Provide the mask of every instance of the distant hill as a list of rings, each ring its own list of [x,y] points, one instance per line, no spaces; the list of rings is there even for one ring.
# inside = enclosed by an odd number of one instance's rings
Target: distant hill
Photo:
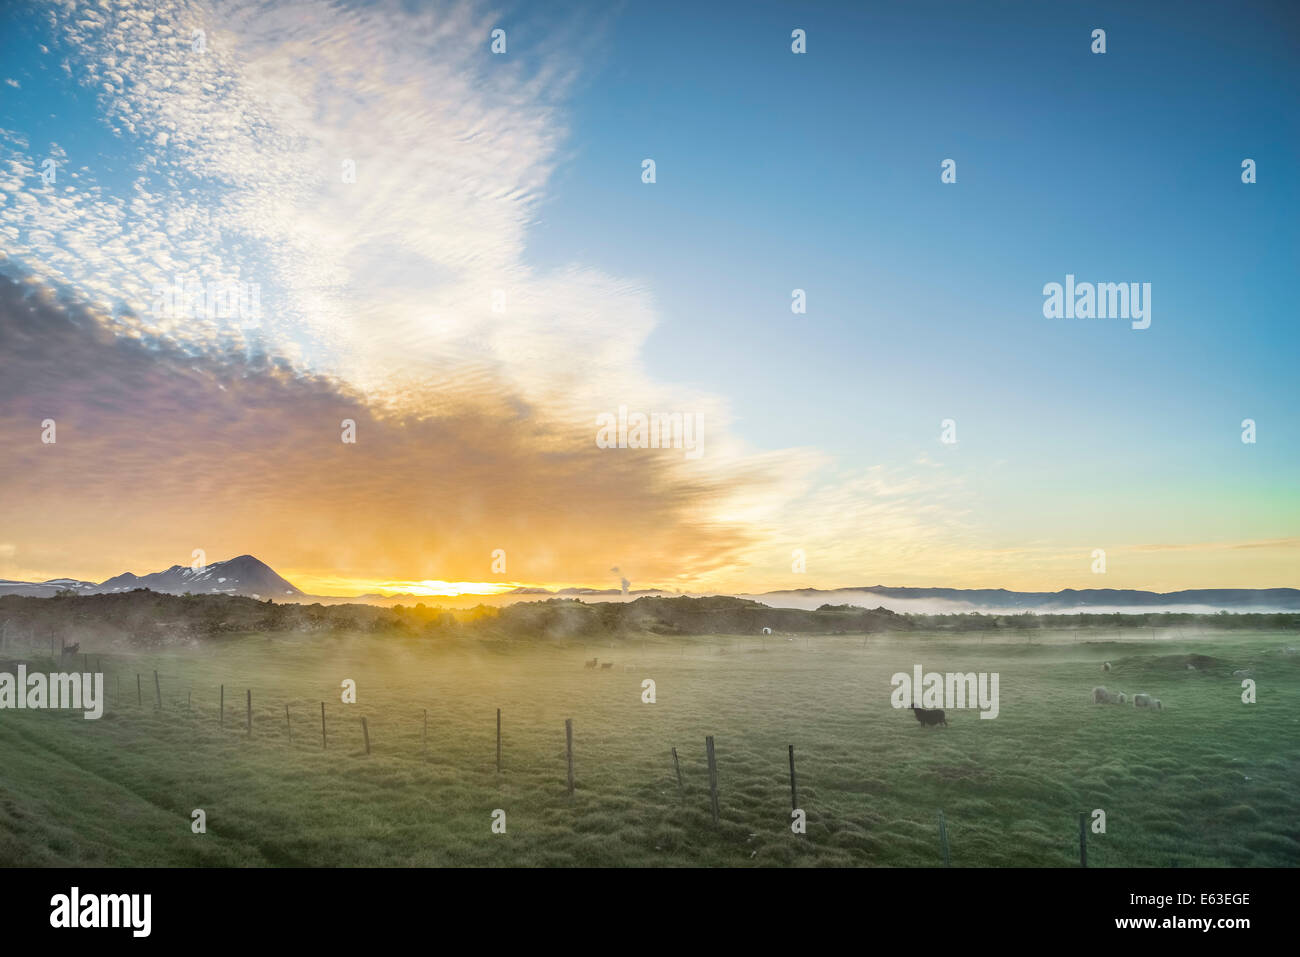
[[[484,606],[452,612],[435,606],[282,603],[221,594],[169,595],[141,588],[133,591],[86,595],[64,593],[52,598],[0,596],[0,644],[11,650],[49,649],[60,639],[87,649],[191,646],[239,633],[363,633],[403,640],[464,639],[492,644],[522,641],[598,642],[680,635],[768,635],[771,641],[793,640],[794,635],[842,635],[851,640],[878,633],[1022,634],[1063,628],[1113,637],[1121,629],[1159,629],[1168,636],[1187,624],[1224,630],[1300,630],[1300,613],[1172,614],[1153,611],[1141,614],[1011,615],[966,614],[931,616],[829,604],[813,609],[773,608],[751,600],[728,597],[642,598],[628,603],[555,598],[497,608]]]
[[[56,579],[39,583],[17,582],[0,580],[0,595],[16,595],[28,597],[52,597],[62,591],[71,591],[79,595],[107,594],[127,592],[142,588],[164,594],[218,594],[284,601],[306,597],[304,593],[279,575],[262,561],[250,555],[242,555],[235,558],[213,563],[197,570],[188,566],[175,565],[165,570],[141,576],[127,572],[97,584],[73,579]]]
[[[1232,612],[1286,612],[1300,610],[1300,590],[1292,588],[1249,589],[1193,589],[1164,593],[1127,589],[1065,589],[1054,592],[1020,592],[1003,589],[974,589],[867,586],[824,590],[815,588],[773,591],[751,596],[768,604],[797,607],[814,607],[830,601],[868,607],[884,606],[895,611],[928,614],[979,612],[1002,614],[1029,612],[1040,614],[1161,611],[1203,613],[1225,610]]]

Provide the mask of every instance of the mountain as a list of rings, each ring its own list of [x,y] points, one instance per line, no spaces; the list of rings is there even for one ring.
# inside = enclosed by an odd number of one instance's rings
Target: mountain
[[[267,565],[251,555],[242,555],[235,558],[211,564],[197,570],[187,566],[175,565],[164,571],[139,576],[128,572],[109,579],[94,587],[93,593],[107,593],[129,591],[139,588],[170,594],[194,593],[239,595],[261,599],[268,598],[278,600],[303,597],[304,593],[276,573]]]
[[[21,582],[0,579],[0,596],[9,595],[16,595],[30,597],[52,597],[60,591],[70,589],[79,594],[92,594],[98,586],[94,583],[72,579],[61,578],[40,582]]]
[[[199,570],[176,564],[167,570],[139,576],[128,572],[98,583],[63,578],[40,582],[20,582],[0,579],[0,596],[52,597],[64,590],[83,595],[127,592],[140,588],[173,595],[194,594],[223,594],[281,601],[306,597],[303,592],[279,575],[267,565],[251,555],[242,555],[235,558],[211,564]]]
[[[972,589],[867,586],[824,590],[815,588],[766,592],[750,596],[771,605],[793,607],[815,607],[829,600],[866,607],[885,607],[893,611],[933,614],[976,612],[1003,614],[1030,612],[1042,614],[1088,612],[1092,613],[1189,612],[1286,612],[1300,610],[1300,590],[1292,588],[1249,589],[1192,589],[1165,593],[1128,589],[1065,589],[1055,592],[1019,592],[1002,589]]]

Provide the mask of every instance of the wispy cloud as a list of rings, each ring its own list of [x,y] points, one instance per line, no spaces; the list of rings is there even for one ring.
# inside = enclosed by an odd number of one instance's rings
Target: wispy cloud
[[[814,448],[754,449],[734,437],[726,398],[646,374],[641,352],[658,319],[649,285],[574,262],[545,271],[530,264],[526,246],[565,146],[564,100],[600,35],[599,24],[513,18],[504,22],[480,3],[90,3],[62,0],[47,9],[53,38],[42,54],[45,71],[95,99],[103,141],[0,130],[0,239],[9,253],[0,335],[17,360],[2,384],[6,536],[21,545],[24,568],[90,576],[184,560],[199,546],[215,557],[255,550],[285,572],[370,581],[486,581],[491,549],[505,548],[511,582],[603,583],[615,565],[630,579],[686,588],[758,588],[790,585],[793,549],[805,551],[810,583],[846,584],[928,576],[988,582],[1003,571],[977,508],[953,467],[925,461],[848,471]],[[693,413],[705,425],[707,453],[697,461],[657,451],[595,448],[596,416],[620,407]],[[154,288],[180,277],[260,285],[263,321],[153,314]],[[490,54],[489,32],[501,24],[512,37],[508,56]],[[47,416],[59,420],[59,444],[41,446],[36,425]],[[341,420],[357,422],[358,444],[339,442]]]

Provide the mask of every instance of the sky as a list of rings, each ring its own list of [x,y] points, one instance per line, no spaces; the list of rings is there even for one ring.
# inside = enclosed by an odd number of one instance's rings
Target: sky
[[[85,2],[5,5],[0,49],[0,578],[106,577],[253,553],[307,592],[482,590],[576,585],[734,592],[875,585],[1025,588],[1296,587],[1300,565],[1295,299],[1300,12],[1290,3],[612,4]],[[1081,281],[1150,284],[1150,327],[1115,318],[1046,318],[1044,286]],[[599,422],[620,410],[681,415],[698,429],[699,448],[601,448]],[[178,279],[257,289],[258,317],[183,314],[160,293]]]

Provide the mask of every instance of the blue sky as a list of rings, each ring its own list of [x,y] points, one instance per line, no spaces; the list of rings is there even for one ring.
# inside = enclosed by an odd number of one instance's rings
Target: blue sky
[[[534,430],[555,435],[625,401],[699,410],[725,427],[705,465],[648,469],[640,496],[661,496],[684,540],[647,546],[637,578],[780,585],[794,546],[822,555],[816,584],[1096,585],[1085,560],[1092,546],[1133,552],[1107,585],[1293,585],[1299,532],[1295,363],[1297,11],[1291,4],[1008,3],[551,5],[538,9],[319,3],[235,16],[232,7],[177,0],[144,29],[127,14],[101,28],[56,15],[4,31],[0,126],[8,130],[10,263],[91,297],[136,303],[160,270],[261,279],[270,320],[253,347],[376,397],[413,383],[467,383],[534,409]],[[1151,283],[1152,324],[1043,318],[1043,286],[1070,273],[1079,281]],[[67,153],[77,205],[60,213],[30,175],[51,141]],[[167,329],[200,351],[228,341],[229,329]],[[32,238],[31,208],[56,216],[55,252]],[[330,181],[340,155],[359,156],[359,191]],[[196,21],[208,27],[210,57],[189,56],[183,39]],[[709,557],[689,543],[726,526],[737,535]],[[528,581],[579,581],[559,557]],[[592,564],[637,566],[623,539]],[[510,289],[508,318],[482,309],[492,288]],[[487,52],[487,32],[500,24],[511,36],[506,57]],[[125,55],[152,84],[113,77]],[[807,290],[808,314],[790,313],[792,289]],[[957,421],[957,445],[938,441],[945,418]],[[790,53],[793,28],[807,31],[807,54]],[[1239,441],[1246,417],[1259,423],[1256,445]],[[940,183],[940,162],[956,160],[957,183]],[[1240,182],[1245,157],[1258,163],[1258,183]],[[1106,30],[1106,54],[1090,52],[1092,29]],[[657,183],[640,182],[645,157],[657,162]],[[427,578],[476,580],[470,568]]]
[[[1299,334],[1292,318],[1296,187],[1287,165],[1296,152],[1295,18],[1276,5],[1271,19],[1231,13],[1219,5],[1150,5],[908,4],[904,10],[828,8],[791,13],[784,5],[758,4],[745,16],[695,7],[680,16],[630,6],[615,23],[613,60],[573,99],[573,161],[559,173],[533,248],[542,262],[575,256],[648,279],[664,315],[646,353],[656,373],[718,384],[738,401],[739,430],[755,443],[815,441],[852,455],[868,441],[921,445],[939,418],[964,412],[971,439],[1024,448],[1059,424],[1081,427],[1128,460],[1208,455],[1239,423],[1237,408],[1254,409],[1295,461],[1294,397],[1287,387]],[[1118,323],[1043,320],[1041,287],[1070,271],[1082,279],[1152,281],[1156,315],[1152,328],[1137,334]],[[808,29],[809,54],[790,55],[787,27]],[[788,297],[795,286],[809,290],[809,315],[791,316]],[[1238,165],[1247,155],[1260,165],[1260,183],[1243,186]],[[641,184],[638,157],[656,157],[659,183]],[[941,185],[938,164],[948,156],[958,161],[958,183]],[[1160,419],[1171,441],[1153,442],[1141,419]],[[1093,26],[1107,29],[1107,54],[1088,50]]]

